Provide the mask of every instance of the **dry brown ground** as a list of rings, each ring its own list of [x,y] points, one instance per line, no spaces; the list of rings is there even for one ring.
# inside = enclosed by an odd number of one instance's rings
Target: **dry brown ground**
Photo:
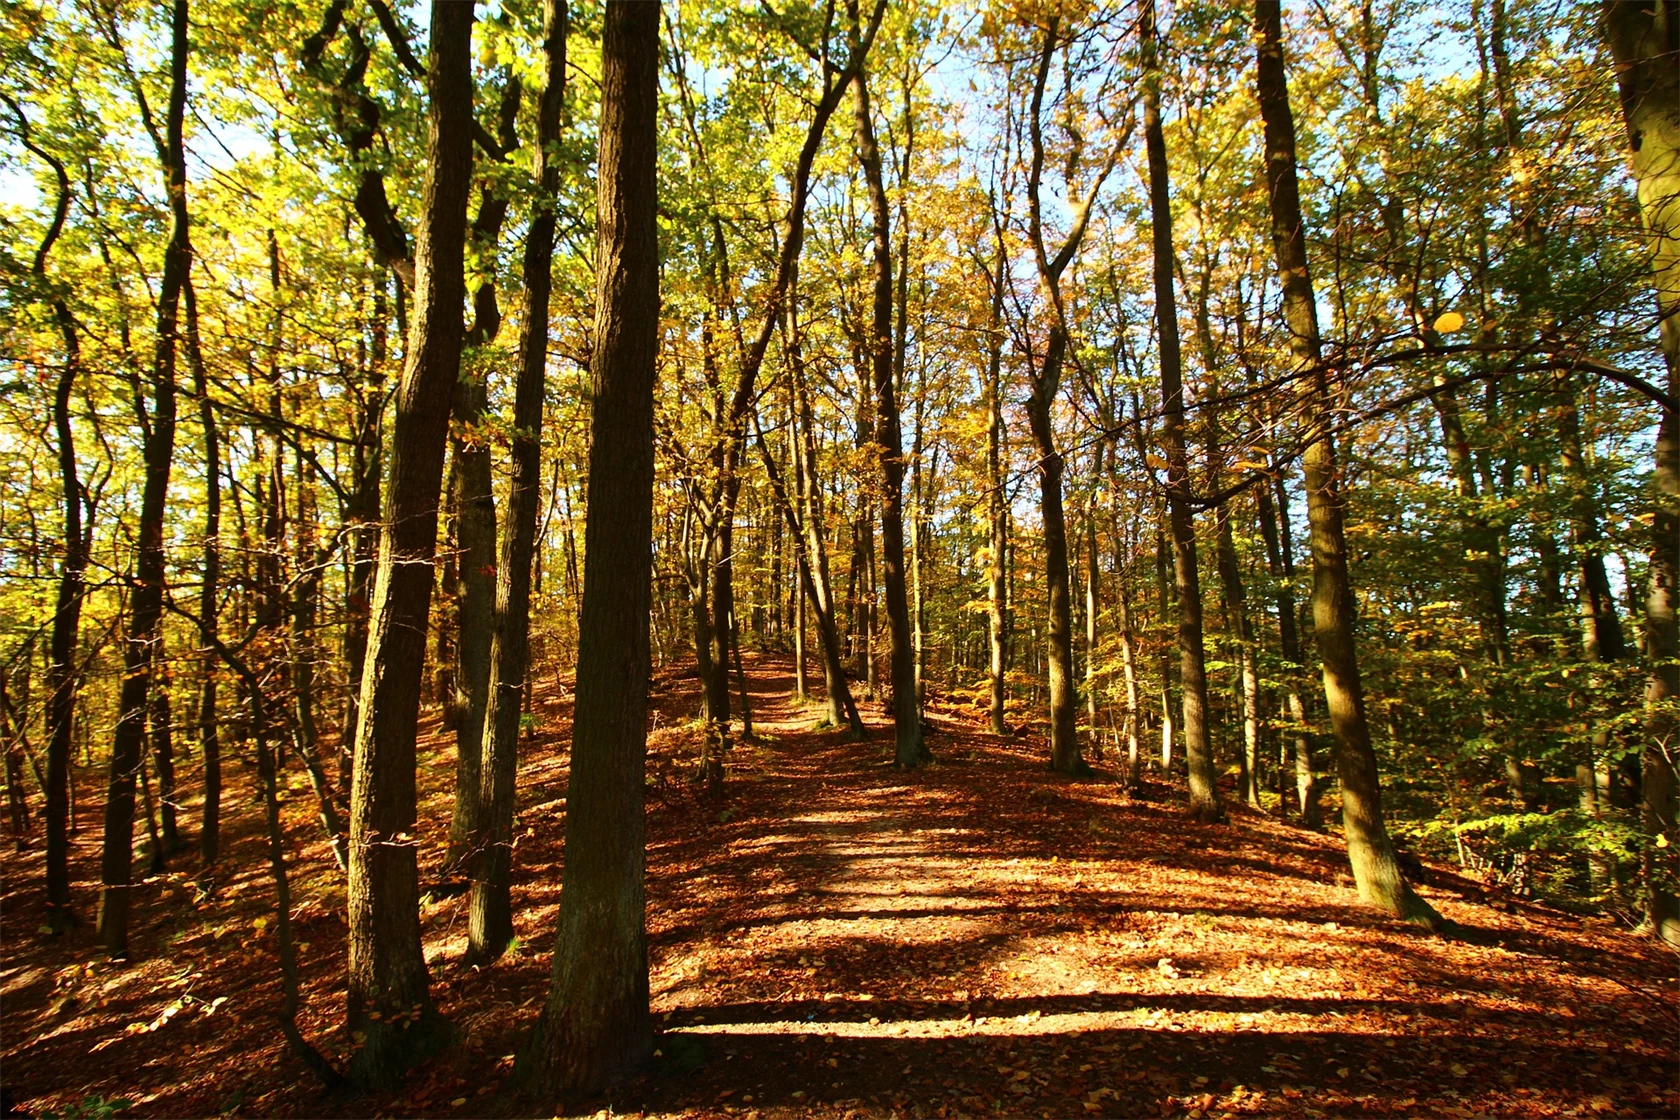
[[[1611,926],[1519,904],[1488,905],[1474,887],[1437,868],[1425,895],[1463,930],[1452,940],[1420,935],[1356,906],[1336,841],[1241,810],[1223,827],[1188,822],[1164,783],[1129,801],[1107,775],[1074,781],[1049,773],[1043,743],[982,734],[966,713],[937,707],[930,717],[936,765],[906,776],[885,765],[879,713],[869,745],[811,728],[819,712],[790,704],[787,662],[764,658],[751,666],[761,744],[736,747],[723,801],[691,795],[672,755],[692,737],[678,726],[692,707],[692,681],[666,680],[658,694],[649,807],[649,927],[660,1054],[645,1077],[570,1111],[754,1117],[992,1116],[1680,1116],[1676,1069],[1676,957]],[[458,1043],[392,1096],[326,1097],[285,1050],[272,1020],[279,998],[267,879],[247,768],[233,765],[227,874],[214,897],[198,897],[185,873],[152,877],[138,890],[133,964],[103,963],[87,926],[57,940],[41,934],[40,854],[4,855],[0,926],[0,1086],[27,1116],[126,1098],[138,1115],[550,1116],[556,1103],[521,1097],[506,1083],[513,1052],[541,1006],[558,889],[569,703],[550,694],[539,708],[546,722],[522,762],[515,897],[520,948],[492,970],[463,969],[465,897],[428,895],[422,918],[437,1002],[459,1030]],[[307,787],[296,780],[288,809],[306,995],[301,1025],[328,1052],[342,1051],[343,887],[314,824]],[[432,729],[422,744],[424,875],[438,874],[453,754]],[[75,852],[78,903],[90,911],[97,879],[97,834],[87,807]]]

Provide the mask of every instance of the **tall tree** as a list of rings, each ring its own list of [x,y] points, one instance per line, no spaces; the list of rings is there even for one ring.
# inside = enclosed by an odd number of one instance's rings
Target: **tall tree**
[[[1646,0],[1640,3],[1603,3],[1605,31],[1615,62],[1640,210],[1649,242],[1661,348],[1666,367],[1669,404],[1662,410],[1656,442],[1652,532],[1646,602],[1647,658],[1651,667],[1646,685],[1646,739],[1642,749],[1642,817],[1646,834],[1646,918],[1652,932],[1663,940],[1680,946],[1680,908],[1672,888],[1676,830],[1675,706],[1680,700],[1680,634],[1676,620],[1677,577],[1680,573],[1680,421],[1672,402],[1680,395],[1680,66],[1680,4],[1673,0]]]
[[[1313,617],[1329,713],[1338,744],[1337,760],[1342,796],[1344,828],[1357,890],[1365,903],[1408,921],[1433,928],[1441,923],[1439,916],[1405,881],[1383,818],[1379,772],[1368,725],[1354,637],[1355,603],[1349,578],[1342,495],[1331,428],[1332,401],[1330,379],[1324,364],[1299,195],[1294,118],[1290,107],[1279,0],[1256,0],[1257,48],[1257,94],[1264,127],[1264,166],[1271,217],[1271,232],[1281,284],[1289,344],[1295,367],[1297,401],[1304,429],[1302,440],[1313,566]]]
[[[494,677],[484,721],[478,838],[469,916],[469,955],[492,960],[503,952],[513,936],[510,890],[513,815],[518,735],[530,659],[529,616],[541,478],[541,443],[553,257],[561,163],[558,150],[564,101],[568,18],[567,0],[545,0],[543,11],[544,82],[538,100],[537,135],[532,157],[538,192],[532,210],[523,265],[524,319],[520,335],[510,458],[512,471],[497,588],[495,627],[491,656]]]
[[[142,85],[136,78],[132,90],[161,165],[170,214],[169,234],[158,291],[150,408],[137,396],[134,405],[142,437],[144,480],[138,529],[138,546],[124,652],[124,675],[112,748],[105,817],[98,927],[104,947],[113,957],[127,957],[132,865],[132,836],[136,774],[140,771],[165,591],[165,517],[174,447],[176,412],[176,350],[181,293],[191,265],[183,134],[189,45],[188,0],[174,0],[171,16],[170,85],[162,131],[158,130]],[[107,34],[115,41],[118,32],[113,20]]]
[[[1070,343],[1068,319],[1061,290],[1061,277],[1080,249],[1099,192],[1118,155],[1112,153],[1092,182],[1084,199],[1074,204],[1071,227],[1053,256],[1046,245],[1042,184],[1046,154],[1043,130],[1044,102],[1049,74],[1058,49],[1067,45],[1059,14],[1050,17],[1036,63],[1027,120],[1030,142],[1028,185],[1028,233],[1035,259],[1038,282],[1049,308],[1049,323],[1044,348],[1030,372],[1029,426],[1037,449],[1048,605],[1046,654],[1053,769],[1074,775],[1086,771],[1077,731],[1078,699],[1072,648],[1071,581],[1063,497],[1064,457],[1057,446],[1053,415]]]
[[[1160,73],[1154,1],[1143,0],[1139,25],[1145,75],[1144,90],[1145,145],[1147,153],[1160,378],[1164,404],[1162,434],[1166,452],[1168,520],[1177,590],[1177,622],[1185,754],[1188,767],[1190,811],[1196,818],[1210,822],[1224,817],[1208,728],[1208,705],[1203,624],[1203,605],[1192,511],[1189,469],[1184,430],[1185,401],[1175,287],[1169,172],[1160,113]]]
[[[659,252],[656,221],[659,5],[618,1],[606,5],[602,42],[595,344],[591,373],[591,446],[576,694],[560,911],[547,1002],[522,1056],[521,1071],[528,1083],[553,1096],[593,1091],[643,1062],[653,1051],[645,922],[644,775],[646,756],[653,477],[653,401],[659,334]]]
[[[868,354],[876,405],[875,452],[879,458],[883,484],[881,496],[882,551],[892,676],[892,702],[896,736],[895,765],[912,769],[932,757],[924,743],[916,685],[916,653],[912,640],[905,570],[903,501],[904,463],[900,415],[895,383],[890,215],[871,111],[866,72],[861,63],[854,80],[856,140],[872,212],[871,307]],[[856,0],[848,0],[852,26],[852,53],[859,54],[860,32]]]
[[[416,736],[425,646],[413,636],[427,633],[446,435],[463,345],[464,253],[472,163],[472,3],[434,0],[431,10],[427,160],[417,255],[415,307],[402,379],[397,389],[384,520],[372,605],[355,753],[350,814],[348,1023],[357,1045],[347,1068],[352,1080],[367,1086],[387,1086],[442,1044],[448,1031],[432,1004],[420,938],[417,852],[415,846]]]
[[[29,123],[20,106],[6,99],[16,119],[21,144],[51,167],[57,187],[52,218],[31,263],[31,276],[50,305],[63,348],[62,365],[55,385],[52,414],[61,492],[63,552],[49,648],[47,734],[45,887],[50,926],[61,931],[72,921],[68,852],[69,785],[77,688],[76,656],[89,555],[82,517],[84,496],[78,469],[71,406],[82,363],[78,327],[63,294],[48,278],[45,265],[65,226],[72,199],[71,183],[63,161],[33,140]]]

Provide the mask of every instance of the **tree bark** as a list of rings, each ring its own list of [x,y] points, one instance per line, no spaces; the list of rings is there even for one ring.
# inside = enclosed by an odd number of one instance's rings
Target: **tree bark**
[[[375,574],[381,529],[379,522],[381,498],[381,426],[387,346],[385,279],[382,271],[376,275],[373,290],[369,361],[363,384],[357,387],[357,425],[352,456],[353,482],[346,515],[352,530],[352,559],[346,587],[345,654],[348,689],[339,752],[339,786],[347,804],[352,780],[354,746],[359,718],[359,688],[365,664],[372,587]],[[400,303],[402,289],[397,289]]]
[[[1659,335],[1667,373],[1667,391],[1672,398],[1680,391],[1680,81],[1674,62],[1680,50],[1680,4],[1672,0],[1651,0],[1643,4],[1604,3],[1605,32],[1614,58],[1642,218],[1651,245],[1654,287],[1660,318]],[[1646,920],[1653,935],[1680,946],[1680,907],[1672,890],[1679,837],[1676,830],[1675,705],[1680,695],[1680,637],[1676,621],[1677,572],[1680,568],[1680,420],[1672,409],[1663,410],[1655,448],[1654,513],[1646,603],[1646,650],[1651,668],[1646,685],[1646,738],[1642,752],[1642,825],[1646,834]],[[1656,838],[1666,838],[1666,847],[1657,848]]]
[[[900,415],[895,386],[890,221],[879,150],[875,137],[865,72],[861,69],[854,79],[856,136],[861,166],[873,213],[872,306],[869,353],[877,410],[875,437],[884,482],[881,498],[882,556],[889,630],[889,644],[896,743],[895,766],[911,770],[932,758],[923,737],[916,685],[916,659],[906,584],[903,514],[904,463]],[[850,2],[855,51],[858,32],[856,2]]]
[[[988,632],[990,652],[990,723],[993,734],[1007,735],[1006,708],[1008,653],[1008,511],[1005,495],[1004,467],[1006,431],[1003,419],[1001,362],[1004,340],[1002,321],[1008,255],[999,229],[997,255],[991,279],[991,306],[988,323],[986,401],[988,412],[987,454],[989,555],[987,568],[988,590]]]
[[[1305,710],[1298,678],[1304,667],[1294,591],[1294,564],[1287,505],[1280,502],[1274,505],[1271,494],[1272,485],[1269,481],[1257,490],[1261,530],[1267,552],[1268,568],[1276,590],[1276,606],[1279,622],[1280,652],[1287,665],[1284,687],[1289,716],[1295,726],[1287,735],[1293,746],[1298,811],[1305,826],[1314,830],[1323,826],[1311,742],[1305,729]],[[1277,485],[1280,497],[1286,497],[1283,480],[1279,478]]]
[[[73,922],[68,861],[71,812],[69,790],[78,681],[76,662],[81,609],[86,590],[88,543],[83,526],[84,491],[79,477],[71,410],[72,399],[81,369],[81,348],[76,322],[62,294],[54,290],[49,303],[63,344],[64,360],[55,388],[52,416],[61,490],[63,554],[49,646],[48,682],[49,696],[46,715],[47,765],[43,791],[45,796],[45,879],[48,925],[61,932]],[[71,183],[62,160],[34,142],[21,108],[7,100],[18,122],[19,139],[25,148],[49,164],[58,183],[54,215],[33,261],[31,273],[44,287],[48,282],[44,265],[63,228],[71,202]]]
[[[481,806],[480,776],[484,766],[485,720],[492,683],[492,650],[498,592],[497,531],[491,444],[484,427],[490,419],[488,399],[489,360],[476,352],[494,343],[502,322],[495,277],[499,238],[509,205],[504,187],[487,178],[470,235],[472,254],[487,265],[473,293],[474,320],[464,339],[464,376],[457,381],[452,426],[453,502],[458,553],[447,560],[458,569],[456,665],[454,706],[457,749],[455,795],[449,835],[449,865],[456,866],[467,857],[479,829],[476,818]],[[504,155],[517,146],[515,123],[523,89],[519,77],[505,73],[499,113],[499,141]]]
[[[157,146],[172,218],[158,293],[151,414],[140,399],[134,402],[141,423],[144,470],[135,573],[124,652],[124,674],[119,697],[119,715],[113,739],[102,855],[102,882],[97,925],[104,948],[115,958],[128,956],[128,923],[132,877],[132,832],[136,775],[140,767],[153,671],[153,650],[162,617],[165,573],[164,528],[176,422],[176,351],[180,297],[191,263],[183,139],[183,124],[187,84],[188,0],[174,0],[171,21],[170,88],[164,133]]]
[[[640,1065],[652,1052],[644,888],[644,793],[651,587],[654,388],[659,331],[659,272],[656,209],[659,6],[620,2],[607,5],[602,34],[603,63],[598,188],[597,311],[592,376],[592,425],[583,594],[562,893],[548,999],[519,1065],[526,1084],[550,1095],[569,1096],[599,1089]]]
[[[372,606],[352,783],[348,907],[349,972],[347,1006],[350,1035],[357,1044],[347,1070],[352,1080],[368,1088],[393,1086],[408,1068],[437,1050],[447,1038],[447,1027],[432,1005],[420,939],[415,813],[417,719],[432,587],[440,486],[451,401],[461,358],[465,285],[463,264],[472,160],[472,3],[434,0],[431,13],[428,148],[411,338],[396,399],[388,490]]]
[[[529,664],[529,619],[532,565],[535,554],[541,478],[540,456],[553,253],[557,220],[555,193],[559,186],[560,162],[554,148],[561,135],[569,12],[566,0],[546,0],[544,7],[544,82],[539,99],[534,168],[539,192],[532,212],[523,264],[524,310],[515,393],[509,498],[497,585],[495,630],[491,654],[494,682],[484,720],[484,759],[480,780],[479,839],[469,907],[469,959],[489,961],[502,955],[513,936],[510,882],[519,723]]]
[[[1144,94],[1145,138],[1149,172],[1154,281],[1163,409],[1162,434],[1167,464],[1166,492],[1178,598],[1178,630],[1184,742],[1188,773],[1190,813],[1205,822],[1224,818],[1209,734],[1202,600],[1194,526],[1190,504],[1190,481],[1184,427],[1185,404],[1173,269],[1174,258],[1168,170],[1161,119],[1154,1],[1143,0],[1140,28],[1145,72]]]
[[[1097,176],[1085,200],[1076,207],[1072,228],[1053,258],[1047,252],[1043,232],[1041,185],[1045,151],[1041,121],[1046,83],[1058,41],[1059,17],[1053,16],[1045,30],[1044,44],[1039,55],[1028,118],[1032,158],[1028,181],[1029,233],[1036,260],[1039,283],[1053,314],[1042,359],[1031,375],[1031,391],[1028,402],[1029,426],[1040,457],[1037,466],[1040,482],[1048,607],[1046,661],[1050,721],[1052,768],[1065,774],[1087,773],[1077,732],[1078,699],[1072,648],[1071,591],[1062,485],[1065,463],[1054,438],[1053,413],[1069,342],[1059,285],[1062,274],[1080,248],[1097,194],[1114,160]]]
[[[1330,383],[1324,368],[1299,198],[1295,135],[1284,60],[1279,0],[1256,0],[1257,46],[1257,91],[1265,135],[1265,170],[1272,221],[1272,235],[1280,276],[1292,355],[1301,378],[1298,392],[1304,429],[1304,457],[1314,571],[1313,614],[1330,717],[1338,742],[1338,770],[1342,791],[1344,825],[1354,877],[1362,901],[1399,918],[1431,928],[1440,926],[1440,916],[1406,884],[1382,816],[1380,779],[1368,729],[1354,637],[1355,603],[1348,574],[1341,491],[1331,433]]]
[[[187,324],[187,347],[199,409],[205,460],[205,515],[202,571],[199,604],[199,622],[207,646],[218,637],[221,569],[220,550],[221,467],[220,436],[214,410],[210,401],[199,332],[195,290],[189,280],[184,289]],[[221,795],[222,791],[221,752],[218,724],[218,661],[212,650],[205,650],[197,711],[197,733],[204,783],[199,842],[200,859],[206,872],[216,864],[219,856]]]
[[[793,267],[788,288],[787,305],[787,352],[790,364],[798,424],[798,443],[795,453],[799,466],[801,517],[803,528],[807,597],[818,622],[829,723],[834,726],[848,725],[854,738],[861,740],[868,737],[847,680],[838,629],[826,538],[814,419],[803,356],[802,331],[797,315],[798,301],[797,266]]]

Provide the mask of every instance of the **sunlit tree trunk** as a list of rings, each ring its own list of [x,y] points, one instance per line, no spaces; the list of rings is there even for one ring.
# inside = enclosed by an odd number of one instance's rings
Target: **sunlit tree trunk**
[[[1660,317],[1659,332],[1671,402],[1680,392],[1680,76],[1674,63],[1680,47],[1680,4],[1672,0],[1648,0],[1644,3],[1604,3],[1605,31],[1615,62],[1642,218],[1651,246],[1654,288]],[[1680,944],[1680,908],[1671,889],[1677,843],[1675,795],[1676,703],[1680,698],[1680,644],[1675,613],[1680,550],[1680,419],[1671,406],[1662,411],[1655,451],[1652,536],[1646,602],[1647,656],[1652,667],[1646,683],[1646,739],[1642,752],[1642,823],[1646,834],[1647,921],[1652,933],[1671,944]]]
[[[127,957],[132,863],[132,832],[136,775],[140,768],[154,666],[153,648],[158,634],[163,607],[165,571],[164,529],[176,423],[176,352],[180,298],[191,262],[183,140],[188,48],[188,0],[175,0],[172,9],[169,97],[162,136],[154,131],[170,209],[170,230],[157,297],[157,324],[149,416],[144,401],[134,401],[141,429],[144,478],[137,532],[138,545],[124,653],[124,674],[119,697],[119,715],[113,739],[105,818],[98,927],[103,947],[114,957]]]
[[[47,677],[49,696],[46,709],[47,763],[44,785],[46,846],[45,879],[48,925],[58,931],[68,928],[72,920],[69,870],[70,780],[78,683],[76,663],[81,609],[85,591],[88,545],[83,525],[84,492],[79,476],[71,409],[76,383],[81,373],[81,348],[77,324],[62,294],[53,294],[49,302],[63,346],[63,363],[55,386],[52,420],[61,495],[63,552],[51,631]],[[57,184],[54,214],[30,269],[35,280],[46,287],[46,262],[64,227],[71,203],[71,183],[62,160],[34,142],[21,108],[7,100],[17,119],[18,138],[26,149],[49,164]]]
[[[1295,135],[1284,62],[1281,9],[1277,0],[1256,0],[1258,98],[1265,131],[1265,173],[1290,346],[1300,380],[1297,391],[1304,429],[1304,458],[1314,572],[1313,615],[1331,721],[1337,737],[1344,825],[1354,877],[1362,901],[1403,919],[1433,928],[1441,923],[1438,914],[1406,884],[1382,816],[1380,779],[1368,729],[1354,638],[1355,604],[1348,574],[1341,491],[1330,427],[1330,385],[1323,363],[1298,190]]]
[[[990,657],[990,724],[993,734],[1007,735],[1006,706],[1009,631],[1007,569],[1009,558],[1009,533],[1004,471],[1006,430],[1003,422],[1001,361],[1004,342],[1002,324],[1007,262],[1006,251],[1000,231],[996,259],[991,279],[991,307],[988,321],[986,403],[988,411],[987,444],[987,501],[989,544],[987,571],[988,597],[988,630]]]
[[[1202,596],[1190,499],[1191,493],[1184,425],[1185,406],[1174,278],[1170,183],[1161,118],[1154,1],[1143,0],[1139,31],[1142,42],[1145,73],[1144,94],[1145,140],[1147,150],[1160,378],[1164,408],[1162,436],[1166,453],[1168,518],[1178,596],[1178,638],[1182,692],[1184,745],[1188,771],[1191,815],[1211,822],[1224,816],[1209,735]]]

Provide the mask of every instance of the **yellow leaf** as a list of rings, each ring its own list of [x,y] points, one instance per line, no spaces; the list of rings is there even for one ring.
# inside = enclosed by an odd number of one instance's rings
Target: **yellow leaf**
[[[1666,834],[1658,834],[1655,840],[1655,845],[1659,848],[1665,848],[1669,846],[1669,841]]]
[[[1159,456],[1153,453],[1146,453],[1146,461],[1151,468],[1158,470],[1166,470],[1169,464]]]
[[[1443,334],[1452,333],[1462,329],[1465,324],[1465,319],[1463,315],[1455,311],[1448,311],[1439,316],[1434,322],[1433,327],[1436,332]]]
[[[264,930],[268,923],[267,917],[258,917],[253,920],[253,927],[259,931]]]

